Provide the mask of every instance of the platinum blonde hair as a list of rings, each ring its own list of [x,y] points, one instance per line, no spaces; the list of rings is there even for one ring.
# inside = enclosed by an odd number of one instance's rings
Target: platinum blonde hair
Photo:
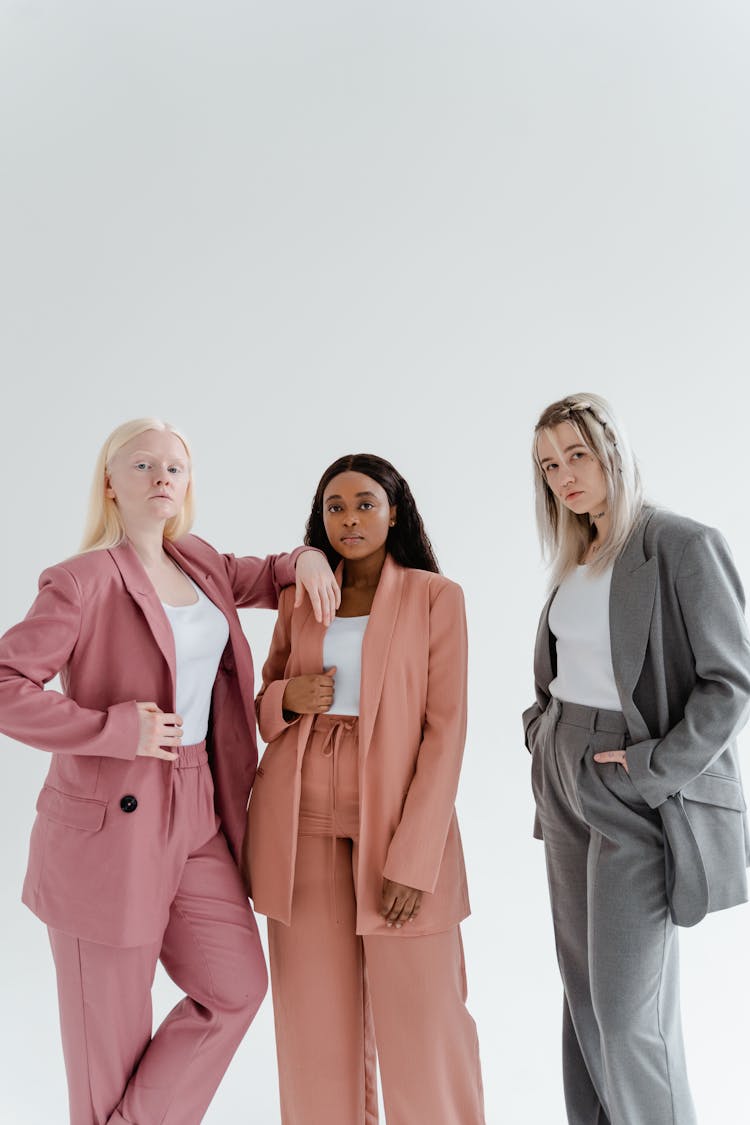
[[[642,484],[634,455],[624,430],[607,401],[597,394],[572,394],[550,405],[542,412],[534,431],[533,452],[537,526],[544,556],[551,564],[551,586],[557,586],[570,570],[580,563],[594,536],[595,529],[588,516],[571,512],[550,488],[540,462],[538,444],[539,434],[566,422],[572,426],[582,443],[590,450],[601,466],[606,480],[606,497],[610,520],[609,530],[591,566],[593,571],[602,571],[612,564],[624,547],[637,521],[643,506]]]
[[[181,441],[185,449],[189,464],[192,460],[190,448],[186,439],[176,428],[159,419],[146,417],[126,422],[119,426],[109,435],[100,452],[96,463],[87,516],[80,552],[111,548],[123,542],[126,537],[124,525],[116,502],[106,495],[109,469],[113,458],[120,449],[134,437],[151,430],[172,433]],[[175,540],[188,533],[192,525],[194,516],[192,469],[182,509],[179,514],[165,523],[164,539]]]

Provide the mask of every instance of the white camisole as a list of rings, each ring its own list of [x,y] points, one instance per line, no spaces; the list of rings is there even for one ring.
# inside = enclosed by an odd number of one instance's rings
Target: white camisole
[[[229,636],[229,627],[225,616],[192,580],[188,579],[198,595],[198,602],[185,606],[162,605],[173,631],[176,657],[176,710],[183,720],[183,745],[192,745],[206,739],[212,692],[220,660]]]
[[[593,573],[588,565],[580,565],[568,574],[559,586],[549,610],[549,627],[556,640],[557,674],[549,686],[550,694],[560,700],[620,712],[621,706],[612,663],[609,616],[609,599],[612,575],[612,567],[603,572]]]
[[[363,639],[369,616],[357,616],[355,617],[335,617],[326,631],[323,648],[324,669],[335,666],[337,670],[334,679],[334,698],[328,714],[359,716],[360,701],[361,661]]]

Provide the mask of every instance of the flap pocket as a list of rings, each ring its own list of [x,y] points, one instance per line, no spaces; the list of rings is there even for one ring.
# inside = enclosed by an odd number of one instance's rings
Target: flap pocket
[[[746,804],[739,780],[725,775],[705,772],[683,787],[681,794],[684,799],[732,809],[738,811],[745,811]]]
[[[80,797],[65,793],[45,785],[39,795],[35,809],[52,820],[72,828],[94,832],[101,829],[107,807],[107,802],[93,799]]]

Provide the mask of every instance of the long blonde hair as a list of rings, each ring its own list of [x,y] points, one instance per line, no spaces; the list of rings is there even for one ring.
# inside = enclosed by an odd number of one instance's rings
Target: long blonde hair
[[[637,464],[624,430],[606,400],[597,395],[580,393],[567,396],[545,408],[535,426],[533,450],[537,526],[544,556],[551,562],[551,583],[554,587],[581,561],[596,532],[587,514],[580,515],[570,511],[550,488],[539,459],[538,440],[540,433],[565,422],[571,425],[581,441],[593,454],[601,466],[605,476],[607,505],[610,517],[609,530],[591,566],[593,571],[602,571],[612,564],[625,545],[643,508],[642,486]]]
[[[81,553],[98,549],[114,548],[125,539],[125,530],[116,501],[106,495],[109,468],[113,457],[129,440],[147,431],[152,430],[173,433],[184,444],[189,464],[191,460],[191,452],[186,438],[173,426],[159,419],[145,417],[126,422],[116,428],[106,440],[97,458],[83,538],[80,549]],[[194,504],[191,469],[190,478],[181,511],[165,523],[164,537],[169,540],[175,540],[186,534],[192,526],[194,515]]]

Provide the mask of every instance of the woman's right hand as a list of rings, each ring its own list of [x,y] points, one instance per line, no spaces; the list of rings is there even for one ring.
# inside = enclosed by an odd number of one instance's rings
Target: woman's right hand
[[[332,704],[334,692],[334,679],[337,668],[333,667],[325,670],[323,674],[308,674],[291,678],[285,687],[282,703],[283,711],[298,714],[315,714],[328,712]]]
[[[178,755],[162,748],[166,745],[180,745],[182,738],[182,719],[179,715],[162,712],[154,702],[136,702],[140,724],[140,733],[136,755],[153,757],[172,761],[177,759]]]

